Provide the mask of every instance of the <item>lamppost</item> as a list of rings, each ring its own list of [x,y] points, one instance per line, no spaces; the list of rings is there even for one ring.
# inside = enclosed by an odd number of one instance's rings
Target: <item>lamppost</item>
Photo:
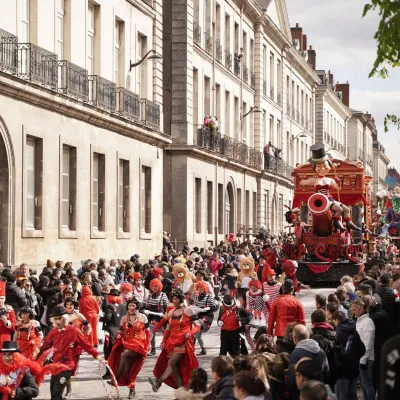
[[[143,63],[146,59],[151,60],[151,59],[155,60],[159,60],[163,58],[161,55],[157,54],[155,50],[150,50],[145,56],[141,58],[141,60],[135,63],[132,63],[132,61],[130,61],[130,72],[131,70],[131,69],[138,66]],[[151,53],[155,53],[151,55],[150,55]]]
[[[240,130],[240,134],[242,140],[243,138],[243,122],[244,118],[248,116],[250,114],[254,112],[257,113],[262,113],[263,111],[258,109],[258,106],[251,106],[249,111],[247,112],[243,115],[241,113],[240,118],[240,124],[241,122]],[[243,110],[243,107],[242,108]]]
[[[293,165],[294,167],[294,154],[295,156],[294,148],[293,144],[295,140],[297,140],[299,138],[304,138],[308,136],[304,133],[306,132],[300,132],[300,133],[290,139],[290,145],[292,149],[291,153],[292,157]],[[289,165],[290,165],[289,159],[288,161]]]

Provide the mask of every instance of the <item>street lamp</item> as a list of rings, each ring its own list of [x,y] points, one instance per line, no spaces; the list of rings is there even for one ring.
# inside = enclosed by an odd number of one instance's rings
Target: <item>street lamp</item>
[[[130,72],[131,70],[131,69],[138,66],[143,63],[146,59],[151,60],[159,60],[163,58],[161,55],[157,54],[155,50],[150,50],[141,60],[135,63],[132,63],[132,61],[130,61]],[[151,55],[150,55],[151,53],[155,53]]]
[[[254,112],[255,113],[260,113],[264,112],[257,107],[259,106],[251,106],[249,111],[245,114],[240,116],[240,120],[241,122],[240,126],[240,130],[241,138],[243,135],[243,122],[242,122],[245,117]]]
[[[303,132],[300,132],[298,135],[291,139],[290,144],[292,145],[295,140],[299,138],[304,138],[308,136]]]

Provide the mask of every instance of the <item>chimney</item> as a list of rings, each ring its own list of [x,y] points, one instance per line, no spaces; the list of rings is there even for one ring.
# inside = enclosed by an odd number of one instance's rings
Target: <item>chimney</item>
[[[304,34],[303,37],[302,50],[306,50],[307,48],[307,35]]]
[[[296,23],[296,27],[292,28],[291,29],[292,39],[294,40],[298,40],[299,42],[299,50],[303,50],[303,33],[302,29],[299,25],[299,23]]]
[[[311,45],[310,46],[308,52],[308,59],[307,61],[310,66],[315,70],[316,70],[316,51],[314,50],[313,49]]]
[[[346,83],[337,83],[336,86],[336,92],[342,92],[342,103],[348,107],[350,107],[349,106],[350,86],[348,82]]]
[[[328,73],[329,79],[329,84],[332,86],[334,86],[334,76],[329,69]]]

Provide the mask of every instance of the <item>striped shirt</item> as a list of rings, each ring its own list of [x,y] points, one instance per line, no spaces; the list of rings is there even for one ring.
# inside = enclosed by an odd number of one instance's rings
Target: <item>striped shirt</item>
[[[206,295],[200,295],[195,297],[194,300],[194,305],[200,308],[210,307],[211,309],[215,307],[217,304],[215,299],[209,294],[204,294]]]
[[[168,299],[165,293],[161,292],[156,295],[152,294],[147,298],[145,308],[150,311],[164,313],[168,305]]]

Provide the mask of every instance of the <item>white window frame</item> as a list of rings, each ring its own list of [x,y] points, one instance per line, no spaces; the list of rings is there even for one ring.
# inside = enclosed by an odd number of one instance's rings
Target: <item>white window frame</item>
[[[120,42],[121,24],[117,19],[115,19],[114,30],[114,81],[118,86],[119,82],[119,67],[120,50],[121,44]]]
[[[90,76],[94,74],[94,65],[95,43],[95,33],[96,35],[95,26],[95,6],[89,2],[88,5],[87,29],[87,53],[86,68]]]
[[[65,6],[65,0],[56,0],[56,10],[55,33],[55,52],[57,55],[59,60],[64,60],[64,28]],[[60,21],[59,26],[56,22]]]
[[[30,4],[30,0],[20,0],[19,5],[20,3],[20,16],[21,14],[20,23],[20,31],[19,38],[22,44],[23,43],[29,43],[30,41],[30,15],[31,9]],[[24,24],[26,28],[26,37],[23,36],[24,29],[23,28]]]

